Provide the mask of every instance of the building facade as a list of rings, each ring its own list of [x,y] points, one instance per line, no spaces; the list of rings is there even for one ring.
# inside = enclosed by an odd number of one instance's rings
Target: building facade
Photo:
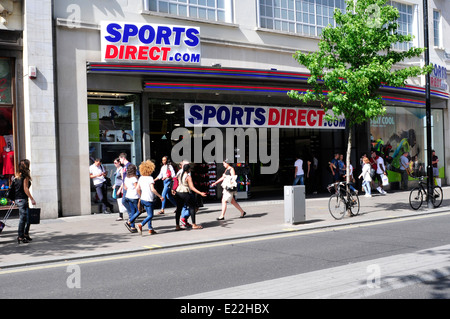
[[[158,164],[163,156],[170,155],[182,137],[193,142],[179,155],[199,164],[196,170],[199,186],[208,191],[211,200],[217,199],[220,189],[209,189],[209,182],[221,175],[220,166],[205,157],[213,136],[227,137],[227,129],[233,129],[233,134],[247,134],[244,156],[237,157],[239,146],[232,147],[236,152],[226,154],[227,150],[214,149],[214,156],[233,157],[240,170],[241,196],[278,193],[293,180],[293,166],[296,156],[318,162],[314,190],[320,190],[328,181],[327,164],[335,152],[343,153],[346,149],[345,121],[325,122],[319,104],[304,105],[287,97],[287,90],[307,90],[308,71],[292,58],[294,51],[316,51],[321,29],[333,21],[333,9],[346,7],[342,0],[275,0],[113,0],[109,1],[59,0],[55,1],[3,1],[14,4],[13,14],[6,17],[8,22],[1,31],[3,36],[16,39],[15,43],[2,43],[1,57],[9,63],[12,91],[10,101],[1,105],[2,115],[10,121],[10,128],[1,134],[14,137],[15,161],[25,157],[32,161],[33,193],[46,218],[96,213],[98,209],[90,186],[89,167],[92,158],[101,158],[108,171],[114,171],[113,160],[122,152],[127,153],[130,161],[136,164],[151,158]],[[391,146],[391,157],[407,147],[419,163],[426,164],[425,107],[425,78],[413,78],[404,88],[382,87],[380,91],[387,106],[387,114],[358,127],[352,152],[352,164],[357,170],[360,155],[374,147]],[[445,36],[449,31],[450,8],[438,0],[429,2],[430,60],[436,66],[431,78],[433,145],[440,160],[440,177],[447,182],[449,138],[448,85],[447,79],[450,60],[450,40]],[[413,46],[423,47],[422,1],[392,2],[400,11],[400,31],[416,36],[412,42],[396,49],[401,50]],[[267,149],[262,152],[260,144],[255,160],[251,151],[267,130]],[[423,65],[423,58],[403,63],[403,65]],[[278,168],[268,174],[260,174],[274,165]],[[393,182],[398,177],[393,169],[389,176]],[[268,156],[277,149],[278,158]]]

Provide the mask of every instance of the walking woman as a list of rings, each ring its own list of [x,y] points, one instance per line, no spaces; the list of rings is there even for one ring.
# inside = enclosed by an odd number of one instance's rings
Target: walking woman
[[[156,181],[160,179],[164,182],[163,183],[164,187],[162,193],[162,197],[165,198],[169,199],[169,200],[176,208],[177,204],[171,193],[171,187],[170,189],[172,178],[176,177],[175,176],[175,172],[167,156],[162,157],[162,166],[160,172],[156,178],[153,180]],[[164,214],[164,212],[165,206],[167,201],[163,201],[161,206],[161,210],[157,213],[160,214]]]
[[[123,206],[122,199],[123,194],[122,193],[123,183],[122,174],[123,166],[120,161],[120,158],[116,158],[114,161],[114,164],[116,168],[114,185],[112,186],[113,188],[113,193],[112,197],[117,200],[117,202],[119,210],[119,217],[115,220],[118,221],[122,221],[123,219],[123,213],[127,211],[126,210],[125,206]]]
[[[223,190],[222,203],[222,209],[220,217],[216,220],[224,220],[224,216],[227,209],[227,202],[232,204],[241,212],[240,218],[243,218],[246,214],[246,213],[237,202],[234,197],[236,190],[231,189],[228,185],[223,183],[228,183],[229,180],[235,180],[236,173],[233,167],[224,159],[223,164],[224,168],[225,166],[225,171],[221,178],[212,184],[210,185],[213,187],[222,181]]]
[[[148,223],[149,234],[151,235],[156,234],[152,226],[153,211],[153,207],[156,196],[159,197],[162,202],[164,201],[164,197],[159,194],[154,187],[154,180],[151,175],[154,171],[155,165],[152,161],[148,160],[141,163],[139,169],[141,175],[138,181],[137,191],[140,196],[140,202],[141,206],[145,208],[147,216],[141,224],[137,224],[137,228],[138,232],[142,235],[142,227]],[[133,223],[135,219],[140,214],[137,212],[130,222]]]
[[[16,175],[14,183],[15,187],[15,203],[19,210],[19,215],[18,236],[17,238],[18,244],[23,243],[27,243],[32,240],[29,235],[30,226],[29,219],[29,198],[31,201],[32,205],[36,205],[36,203],[30,192],[29,188],[31,187],[30,165],[30,161],[28,159],[24,159],[20,161],[18,172]]]
[[[180,221],[180,217],[182,210],[185,205],[189,208],[189,213],[191,217],[192,225],[192,229],[202,229],[202,226],[196,224],[196,213],[195,208],[196,206],[192,196],[190,195],[191,191],[200,195],[205,198],[208,195],[204,192],[201,192],[196,189],[193,183],[192,179],[190,175],[190,165],[186,163],[183,167],[182,173],[178,175],[178,186],[176,190],[177,205],[176,214],[176,231],[181,229],[179,225]]]
[[[124,188],[126,191],[125,196],[125,200],[127,211],[129,216],[129,220],[124,224],[131,233],[137,232],[134,221],[139,214],[138,205],[139,200],[139,196],[137,190],[138,180],[136,172],[138,170],[134,164],[130,164],[128,167],[126,176],[123,183]]]
[[[365,197],[372,197],[371,192],[371,185],[372,179],[370,174],[371,168],[370,160],[367,157],[363,157],[363,163],[364,163],[363,167],[362,172],[359,176],[359,178],[363,178],[362,186],[365,191]]]

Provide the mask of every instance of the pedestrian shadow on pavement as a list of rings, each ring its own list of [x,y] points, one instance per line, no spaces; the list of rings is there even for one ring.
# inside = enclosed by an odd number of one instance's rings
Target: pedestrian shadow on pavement
[[[31,258],[44,257],[58,257],[73,254],[86,253],[100,249],[114,248],[114,245],[118,243],[126,243],[132,240],[128,232],[123,234],[113,233],[86,233],[84,232],[67,234],[62,232],[55,232],[49,235],[49,233],[36,227],[31,234],[33,242],[17,244],[17,230],[12,230],[1,233],[0,248],[1,253],[0,258],[0,262],[6,262],[9,255],[14,255],[16,254],[28,256]]]

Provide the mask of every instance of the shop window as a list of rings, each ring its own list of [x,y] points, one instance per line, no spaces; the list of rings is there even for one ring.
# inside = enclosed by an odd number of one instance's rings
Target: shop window
[[[90,92],[88,98],[88,116],[90,165],[97,158],[102,159],[102,163],[110,175],[115,169],[113,162],[118,157],[120,153],[126,153],[129,161],[134,163],[136,158],[141,158],[140,127],[140,105],[138,96],[127,94],[112,93]]]
[[[424,109],[418,108],[396,107],[386,107],[386,114],[370,120],[370,127],[372,147],[380,152],[385,159],[387,169],[392,173],[389,177],[389,181],[400,181],[400,176],[394,173],[399,172],[400,158],[404,152],[408,152],[411,160],[417,165],[417,175],[426,175],[427,159],[426,113]],[[440,158],[439,167],[439,175],[442,179],[445,175],[444,168],[444,142],[443,111],[438,109],[433,109],[431,113],[432,119],[432,143],[431,147],[436,150],[436,155]]]
[[[13,60],[9,58],[0,58],[0,197],[3,198],[3,192],[8,188],[15,173],[15,156],[14,152],[15,148],[14,141],[15,141],[13,128],[14,128],[13,122],[14,120],[13,112],[14,108],[13,91]]]

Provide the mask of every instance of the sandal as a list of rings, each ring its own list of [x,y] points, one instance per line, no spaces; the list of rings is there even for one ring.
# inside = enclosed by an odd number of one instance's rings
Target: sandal
[[[164,215],[164,210],[163,212],[162,210],[158,212],[157,215]]]

